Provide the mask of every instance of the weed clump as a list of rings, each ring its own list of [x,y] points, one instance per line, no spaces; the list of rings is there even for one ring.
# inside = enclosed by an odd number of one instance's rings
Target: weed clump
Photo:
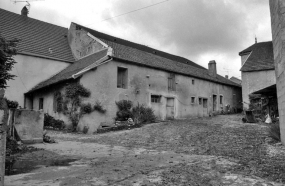
[[[268,136],[275,140],[275,141],[279,142],[281,141],[280,132],[280,126],[279,122],[274,123],[270,124],[269,128],[268,129]]]

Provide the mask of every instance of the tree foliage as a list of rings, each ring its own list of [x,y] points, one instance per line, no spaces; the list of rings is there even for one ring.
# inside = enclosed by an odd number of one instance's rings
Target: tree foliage
[[[16,62],[13,57],[13,56],[17,54],[17,52],[16,48],[19,41],[18,39],[10,39],[12,40],[5,39],[0,33],[0,88],[6,88],[7,86],[7,81],[14,79],[15,75],[11,74],[10,72]]]

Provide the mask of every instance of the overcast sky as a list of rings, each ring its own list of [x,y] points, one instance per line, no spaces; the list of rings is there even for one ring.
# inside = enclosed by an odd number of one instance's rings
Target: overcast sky
[[[84,25],[98,31],[152,47],[169,53],[187,58],[202,66],[207,67],[209,60],[216,60],[218,73],[222,75],[226,75],[240,77],[240,70],[241,65],[239,52],[253,44],[256,34],[258,42],[268,41],[272,40],[271,31],[269,5],[268,0],[159,0],[45,0],[43,1],[30,1],[30,10],[29,17],[65,27],[69,27],[70,23],[73,22]],[[19,2],[14,4],[11,0],[0,0],[0,7],[9,11],[20,13],[22,7],[27,4],[24,2]],[[160,4],[112,19],[105,21],[103,20],[151,5],[156,3]]]

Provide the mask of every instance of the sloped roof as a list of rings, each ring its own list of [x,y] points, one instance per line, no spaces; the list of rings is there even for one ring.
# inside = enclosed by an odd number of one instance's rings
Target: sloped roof
[[[239,53],[240,56],[245,55],[250,53],[249,57],[248,58],[240,70],[240,71],[245,72],[256,71],[269,70],[273,70],[275,69],[274,65],[273,46],[272,41],[268,41],[270,42],[264,42],[256,43],[244,50]]]
[[[229,79],[232,81],[238,84],[241,84],[242,82],[243,81],[233,76]]]
[[[67,37],[68,29],[66,28],[55,25],[41,21],[25,16],[10,12],[0,8],[0,34],[7,39],[11,39],[16,38],[21,40],[18,45],[18,53],[22,54],[31,55],[35,55],[53,59],[56,59],[69,62],[73,62],[75,61],[68,43]],[[51,47],[52,53],[49,50]]]
[[[82,28],[97,38],[98,38],[104,42],[112,48],[114,52],[113,57],[119,59],[125,60],[131,62],[133,62],[151,67],[165,70],[182,74],[203,79],[219,83],[235,86],[241,86],[219,75],[217,77],[213,77],[208,74],[208,70],[201,66],[187,59],[160,51],[143,45],[138,44],[125,40],[102,33],[85,27],[81,25],[77,24]]]
[[[112,43],[121,44],[119,45],[127,46],[132,48],[137,49],[140,51],[146,52],[148,53],[152,53],[158,56],[160,56],[168,59],[187,64],[194,66],[198,68],[205,69],[205,68],[197,64],[192,61],[182,57],[167,53],[150,47],[122,39],[103,33],[97,31],[83,26],[76,23],[74,23],[90,33],[94,36],[105,42],[106,44],[111,42]]]
[[[67,67],[55,75],[48,79],[38,84],[28,92],[26,93],[29,93],[47,86],[64,81],[70,79],[72,79],[72,75],[77,73],[79,72],[86,67],[92,64],[103,57],[107,55],[107,48],[98,52],[85,57]]]
[[[141,45],[98,32],[88,28],[79,25],[80,27],[88,32],[108,45],[113,49],[113,53],[112,58],[122,60],[129,62],[150,67],[178,73],[185,75],[199,78],[207,80],[214,82],[228,85],[232,86],[241,87],[240,85],[233,82],[219,75],[213,77],[208,74],[208,70],[191,61],[181,57],[169,54]],[[26,93],[30,93],[34,91],[56,83],[72,78],[72,75],[77,73],[86,67],[90,65],[96,61],[107,55],[107,49],[91,55],[79,60],[54,76],[40,83],[28,92]]]

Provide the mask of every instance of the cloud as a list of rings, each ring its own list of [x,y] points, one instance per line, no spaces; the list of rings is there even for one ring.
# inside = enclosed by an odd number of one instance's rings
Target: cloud
[[[204,59],[210,56],[214,57],[219,55],[218,59],[227,60],[222,62],[227,66],[231,57],[236,59],[231,60],[237,62],[238,52],[254,43],[254,34],[260,35],[261,39],[265,38],[270,40],[270,23],[269,6],[267,0],[217,0],[213,1],[209,0],[181,0],[177,1],[171,0],[162,4],[129,14],[115,19],[118,25],[127,27],[131,25],[136,28],[136,35],[147,36],[138,38],[142,41],[136,40],[137,36],[132,36],[137,42],[154,43],[154,47],[172,53],[186,57],[194,61]],[[114,16],[116,15],[143,7],[156,3],[161,1],[156,1],[146,0],[142,1],[120,0],[113,3],[111,8]],[[241,63],[237,63],[235,69],[237,74]],[[205,67],[207,62],[198,62]],[[170,49],[175,47],[175,52]]]

